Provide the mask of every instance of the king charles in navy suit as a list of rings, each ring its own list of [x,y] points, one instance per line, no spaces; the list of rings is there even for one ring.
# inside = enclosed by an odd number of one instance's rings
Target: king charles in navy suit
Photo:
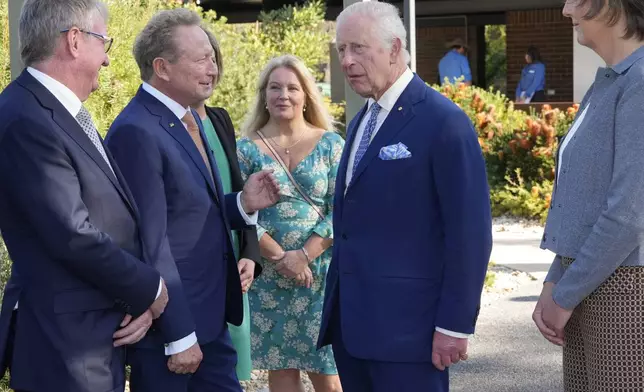
[[[484,161],[475,132],[469,119],[456,105],[429,87],[407,68],[406,32],[395,5],[375,1],[356,3],[346,8],[337,19],[337,46],[343,70],[352,89],[369,100],[348,127],[347,142],[338,173],[334,215],[335,240],[332,261],[327,278],[326,296],[319,345],[332,344],[344,392],[369,391],[417,391],[446,392],[449,388],[447,367],[467,357],[468,337],[474,332],[483,284],[492,244],[490,201]]]

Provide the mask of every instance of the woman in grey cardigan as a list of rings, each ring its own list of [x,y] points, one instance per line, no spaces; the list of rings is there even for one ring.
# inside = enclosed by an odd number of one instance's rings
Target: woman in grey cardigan
[[[644,391],[644,0],[567,0],[562,13],[571,19],[580,43],[594,50],[608,65],[598,70],[595,81],[583,101],[575,122],[561,143],[557,155],[555,186],[541,247],[552,251],[557,255],[551,267],[533,315],[534,321],[545,338],[555,344],[564,346],[564,387],[566,392]]]

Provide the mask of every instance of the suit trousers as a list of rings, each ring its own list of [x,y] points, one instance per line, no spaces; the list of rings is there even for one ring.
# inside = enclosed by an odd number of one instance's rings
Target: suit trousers
[[[564,392],[636,392],[644,391],[644,267],[634,266],[632,267],[620,267],[596,290],[575,309],[564,333],[565,345],[563,354]]]
[[[333,351],[343,392],[449,392],[449,377],[448,370],[440,371],[430,362],[411,362],[407,363],[399,362],[376,361],[357,358],[348,353],[343,342],[342,333],[340,323],[339,307],[336,303],[330,323]]]
[[[227,328],[223,328],[222,333],[215,341],[200,345],[203,355],[203,360],[195,373],[190,375],[174,373],[168,370],[167,363],[170,357],[165,355],[163,347],[150,349],[146,348],[135,348],[128,350],[128,362],[131,366],[130,388],[131,392],[243,392],[236,374],[237,356]]]

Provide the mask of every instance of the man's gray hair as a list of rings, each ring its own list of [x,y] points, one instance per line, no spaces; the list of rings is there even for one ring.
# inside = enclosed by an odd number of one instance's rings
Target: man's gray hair
[[[178,8],[170,10],[164,10],[155,14],[137,37],[134,44],[133,53],[135,59],[139,67],[142,80],[148,82],[154,74],[153,61],[157,58],[164,58],[170,62],[174,62],[180,57],[181,53],[176,41],[175,36],[177,28],[183,26],[201,26],[202,22],[200,15],[193,11],[183,8]]]
[[[26,67],[51,58],[55,51],[62,30],[75,27],[89,32],[99,16],[107,23],[108,15],[107,7],[99,0],[26,0],[21,11],[19,25],[19,37],[21,58]]]
[[[388,3],[376,1],[364,1],[350,5],[341,12],[337,18],[336,23],[336,31],[349,18],[353,16],[361,16],[370,19],[373,23],[373,31],[380,36],[383,46],[388,49],[392,47],[394,39],[398,38],[401,43],[401,54],[405,63],[409,63],[410,55],[407,49],[407,33],[403,21],[400,16],[400,11],[395,5]]]

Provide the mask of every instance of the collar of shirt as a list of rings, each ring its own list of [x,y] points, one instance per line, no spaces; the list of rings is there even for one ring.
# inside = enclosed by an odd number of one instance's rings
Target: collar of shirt
[[[76,117],[80,111],[82,103],[75,93],[71,91],[68,87],[50,76],[32,67],[28,67],[27,72],[31,75],[47,89],[65,108],[73,117]]]
[[[644,57],[644,45],[636,50],[622,61],[616,65],[611,68],[619,74],[623,74],[635,63]]]
[[[405,71],[396,81],[382,96],[378,101],[378,103],[387,113],[391,111],[399,98],[412,80],[414,76],[413,72],[408,68]],[[373,98],[370,98],[368,102],[368,110],[370,109],[375,101]]]
[[[147,92],[151,95],[157,99],[162,103],[180,120],[185,116],[189,109],[183,107],[178,103],[149,84],[144,81],[142,85],[143,90]]]

